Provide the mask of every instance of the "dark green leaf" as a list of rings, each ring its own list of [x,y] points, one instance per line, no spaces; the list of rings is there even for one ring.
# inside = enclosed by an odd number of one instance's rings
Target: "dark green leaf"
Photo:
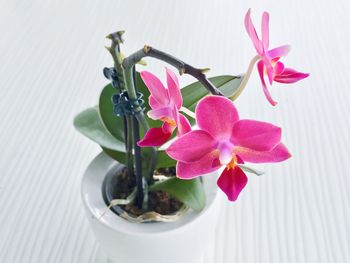
[[[163,168],[172,167],[176,166],[176,161],[168,156],[165,151],[158,151],[157,159],[157,163],[156,168]]]
[[[113,136],[109,132],[103,125],[99,115],[97,107],[92,107],[94,108],[89,108],[85,110],[76,116],[74,120],[74,125],[77,130],[87,137],[91,139],[103,147],[113,150],[124,152],[125,150],[124,142],[118,140]]]
[[[125,141],[124,134],[124,128],[123,117],[121,117],[114,115],[113,110],[112,96],[117,93],[118,93],[116,89],[110,84],[106,86],[105,86],[100,95],[99,102],[99,111],[102,121],[103,124],[112,135],[119,140],[124,142]]]
[[[188,180],[184,180],[174,177],[162,182],[156,183],[150,187],[150,191],[164,191],[168,193],[173,197],[177,199],[185,204],[189,207],[198,212],[199,212],[205,207],[206,201],[206,197],[203,185],[199,178]]]
[[[126,158],[125,152],[116,151],[106,148],[102,147],[103,151],[109,156],[113,159],[119,162],[120,163],[125,164]]]
[[[113,110],[112,96],[119,91],[110,84],[104,87],[101,93],[99,101],[99,110],[103,124],[112,135],[120,141],[124,141],[124,129],[123,118],[118,116],[114,115]],[[146,113],[151,109],[148,103],[148,99],[150,95],[150,93],[148,89],[142,80],[140,76],[139,72],[136,72],[136,89],[143,94],[143,99],[145,102],[144,107],[145,105],[145,112]],[[145,116],[148,123],[150,127],[160,127],[162,122],[156,121],[151,119],[145,114]]]
[[[194,111],[197,103],[200,99],[209,94],[209,93],[200,82],[195,82],[181,89],[181,91],[183,98],[183,106],[193,111]],[[243,76],[236,76],[224,75],[222,76],[218,76],[210,78],[209,79],[225,96],[229,96],[233,94],[238,88],[241,82]]]
[[[157,158],[156,169],[161,168],[173,167],[176,166],[176,161],[170,158],[165,152],[166,151],[158,151],[157,156]],[[125,163],[125,154],[124,152],[116,151],[102,147],[102,148],[107,155],[121,163]],[[147,163],[149,160],[148,156],[149,152],[150,151],[142,151],[142,154],[144,154],[143,160],[143,164],[147,165]],[[147,149],[149,148],[145,148],[143,149]]]

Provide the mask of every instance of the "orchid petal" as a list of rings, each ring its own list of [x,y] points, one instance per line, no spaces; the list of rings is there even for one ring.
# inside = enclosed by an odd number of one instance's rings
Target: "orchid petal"
[[[294,83],[303,79],[309,76],[309,74],[296,71],[296,70],[289,68],[285,68],[280,74],[276,74],[274,77],[274,81],[281,83]]]
[[[291,155],[286,147],[283,143],[279,143],[279,144],[269,151],[254,151],[254,150],[238,146],[239,147],[235,147],[234,152],[244,160],[244,161],[254,163],[271,163],[280,162],[285,160],[291,157]]]
[[[141,73],[141,77],[145,84],[146,85],[155,101],[156,101],[164,106],[168,105],[169,103],[169,99],[168,92],[165,88],[160,80],[156,76],[151,73],[147,71],[142,71]]]
[[[182,105],[182,97],[178,80],[174,72],[167,68],[166,69],[167,82],[169,95],[170,100],[172,100],[178,109],[180,109]]]
[[[274,148],[278,144],[280,143],[281,137],[281,128],[266,122],[257,121],[253,120],[240,120],[236,122],[233,128],[232,135],[231,139],[234,145],[239,146],[257,151],[268,151]]]
[[[215,151],[216,141],[211,135],[204,131],[200,130],[195,130],[185,134],[181,137],[176,140],[167,148],[166,153],[172,158],[178,161],[184,162],[188,163],[197,161],[209,152]]]
[[[278,63],[277,61],[274,67],[274,79],[275,77],[275,76],[279,75],[283,72],[285,68],[283,63],[278,61]]]
[[[268,50],[269,44],[269,13],[265,12],[264,11],[262,18],[262,30],[261,28],[262,34],[262,41],[264,49],[264,50]]]
[[[273,60],[272,62],[268,57],[264,56],[262,59],[262,63],[263,62],[266,69],[266,71],[270,85],[272,85],[274,72],[274,69],[272,65]]]
[[[180,114],[179,113],[177,126],[178,128],[178,136],[181,136],[191,131],[191,125],[187,118],[184,115]]]
[[[176,126],[170,124],[166,122],[164,122],[162,126],[163,133],[170,133],[172,134],[176,127]]]
[[[177,173],[177,177],[181,178],[182,179],[191,179],[205,174],[210,173],[219,169],[221,165],[218,158],[218,151],[212,151],[203,156],[201,159],[196,162],[189,163],[179,162],[177,164],[176,169]]]
[[[164,105],[159,103],[151,94],[149,97],[149,104],[152,109],[156,109],[163,108],[164,106]]]
[[[217,184],[220,188],[227,196],[230,201],[236,201],[240,193],[246,185],[248,180],[248,179],[244,172],[237,166],[236,167],[232,169],[228,168],[225,169],[220,176],[217,182]]]
[[[167,142],[169,138],[170,138],[172,133],[170,132],[164,132],[163,127],[159,128],[150,128],[146,133],[143,139],[138,142],[137,145],[141,147],[161,146],[162,145],[166,142]]]
[[[270,93],[267,88],[264,78],[264,63],[263,61],[259,61],[257,65],[258,70],[262,85],[265,96],[270,103],[271,105],[275,106],[277,103],[272,98]]]
[[[157,120],[165,117],[172,118],[172,110],[168,107],[163,107],[165,108],[153,109],[147,112],[147,115],[152,119]]]
[[[256,50],[258,54],[262,55],[263,53],[263,49],[262,44],[258,37],[254,26],[251,19],[250,15],[251,9],[249,9],[246,14],[245,19],[245,27],[248,34],[251,39]]]
[[[237,110],[232,101],[225,97],[221,96],[207,96],[200,101],[197,105],[196,110],[196,116],[197,124],[201,129],[206,131],[215,138],[219,140],[224,139],[229,139],[231,135],[232,130],[234,123],[238,121],[239,118]]]
[[[291,47],[289,46],[291,45],[284,45],[267,51],[267,54],[270,59],[274,59],[274,58],[286,56],[289,52]]]

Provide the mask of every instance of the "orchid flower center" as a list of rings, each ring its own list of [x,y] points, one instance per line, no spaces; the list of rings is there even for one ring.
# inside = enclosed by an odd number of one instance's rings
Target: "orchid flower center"
[[[227,169],[234,169],[236,167],[237,163],[237,158],[235,154],[233,154],[232,157],[231,162],[230,160],[229,164],[226,165]]]
[[[237,158],[235,154],[233,152],[234,145],[230,142],[225,141],[223,142],[219,142],[218,147],[219,153],[219,158],[221,165],[227,165],[225,166],[229,169],[233,169],[237,164]]]
[[[274,70],[275,70],[276,63],[279,61],[279,58],[276,58],[271,60],[271,65]],[[268,68],[264,67],[264,75],[267,76],[268,74],[267,69]]]
[[[172,126],[176,126],[176,124],[175,120],[171,119],[168,117],[163,117],[159,119],[163,122],[165,122]]]

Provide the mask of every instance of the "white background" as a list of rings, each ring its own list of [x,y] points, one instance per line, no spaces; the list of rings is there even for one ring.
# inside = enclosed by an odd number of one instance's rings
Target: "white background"
[[[264,96],[255,70],[246,90],[237,102],[242,117],[268,121],[283,127],[283,140],[293,154],[293,158],[284,163],[262,166],[266,173],[263,177],[250,176],[248,185],[236,203],[226,203],[221,217],[214,249],[210,251],[207,262],[223,263],[264,262],[269,263],[292,262],[343,263],[350,262],[350,173],[349,148],[350,82],[349,51],[350,2],[345,0],[333,1],[320,0],[274,1],[164,1],[98,1],[68,0],[38,1],[0,0],[0,227],[0,263],[31,262],[107,262],[87,224],[80,198],[80,181],[85,168],[100,150],[98,146],[76,132],[72,124],[73,117],[83,109],[97,104],[99,92],[107,82],[101,73],[103,67],[112,65],[112,60],[103,45],[107,44],[104,38],[108,33],[121,29],[126,29],[124,50],[126,54],[149,44],[173,54],[198,67],[211,67],[210,76],[221,74],[236,74],[244,72],[255,51],[244,29],[243,20],[246,11],[251,6],[255,23],[259,28],[261,11],[270,11],[270,45],[292,44],[292,51],[284,61],[288,65],[312,74],[308,79],[293,85],[275,84],[271,90],[274,98],[280,103],[275,107],[270,106]],[[163,64],[148,59],[152,71],[164,77]],[[180,81],[184,84],[192,80],[185,76]]]

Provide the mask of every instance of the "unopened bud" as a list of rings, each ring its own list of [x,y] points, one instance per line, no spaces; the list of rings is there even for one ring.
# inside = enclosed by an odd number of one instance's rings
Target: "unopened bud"
[[[146,52],[146,54],[152,49],[151,46],[146,45],[145,44],[143,50],[145,54]]]
[[[202,69],[199,70],[204,74],[210,71],[210,68],[204,68]]]
[[[141,60],[136,63],[143,66],[147,66],[147,62],[141,59]]]

